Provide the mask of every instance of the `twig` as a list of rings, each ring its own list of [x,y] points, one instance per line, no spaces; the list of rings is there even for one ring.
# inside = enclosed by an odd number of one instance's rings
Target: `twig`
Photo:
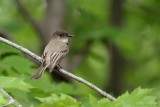
[[[4,90],[1,88],[0,89],[0,93],[1,93],[10,101],[8,103],[3,106],[4,107],[6,107],[12,104],[16,105],[18,107],[22,107],[22,105],[18,102],[11,96]]]
[[[66,75],[84,84],[88,86],[93,89],[99,93],[103,96],[106,97],[111,100],[115,100],[115,98],[99,88],[93,84],[87,81],[82,78],[72,74],[73,73],[70,73],[67,71],[61,68],[59,68],[59,72],[61,72],[61,73]],[[0,36],[0,41],[1,41],[9,45],[10,45],[15,48],[18,49],[26,54],[30,56],[37,61],[41,63],[41,57],[40,57],[26,49],[27,48],[23,48],[23,47],[16,44],[8,40],[1,37]]]

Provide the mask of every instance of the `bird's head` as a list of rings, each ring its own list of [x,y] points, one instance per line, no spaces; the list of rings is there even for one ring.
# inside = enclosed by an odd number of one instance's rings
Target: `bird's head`
[[[70,34],[66,31],[62,30],[58,30],[54,32],[53,35],[54,38],[66,43],[68,43],[68,38],[74,36]]]

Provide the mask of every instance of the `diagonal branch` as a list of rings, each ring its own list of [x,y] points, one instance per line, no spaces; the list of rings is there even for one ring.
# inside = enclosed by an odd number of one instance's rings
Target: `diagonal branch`
[[[99,88],[93,84],[87,81],[82,78],[75,75],[71,73],[70,73],[67,71],[59,67],[58,66],[59,72],[60,72],[65,75],[69,76],[69,77],[78,81],[88,86],[93,89],[99,93],[103,96],[106,97],[111,100],[115,100],[115,98]],[[41,63],[41,60],[42,58],[31,52],[25,48],[23,48],[23,47],[16,44],[8,40],[1,37],[0,36],[0,41],[5,43],[17,49],[18,49],[26,54],[30,56],[37,61]]]
[[[38,22],[34,19],[30,13],[21,2],[20,0],[14,0],[14,1],[16,4],[19,11],[22,15],[22,16],[30,21],[36,31],[40,32],[41,30]]]
[[[22,107],[22,105],[18,102],[11,96],[4,90],[1,88],[0,89],[0,93],[4,95],[9,101],[8,103],[3,106],[4,107],[6,107],[12,104],[13,104],[18,107]]]

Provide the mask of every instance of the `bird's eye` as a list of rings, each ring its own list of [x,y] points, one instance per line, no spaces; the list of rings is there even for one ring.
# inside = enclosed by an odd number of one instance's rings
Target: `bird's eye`
[[[67,36],[67,34],[66,33],[62,33],[61,36]]]
[[[64,36],[63,33],[59,36]]]
[[[68,35],[68,33],[62,33],[58,35],[62,37],[67,37]]]

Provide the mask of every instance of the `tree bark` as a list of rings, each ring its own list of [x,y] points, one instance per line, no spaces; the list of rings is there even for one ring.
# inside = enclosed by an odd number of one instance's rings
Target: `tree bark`
[[[41,20],[40,25],[43,41],[46,43],[43,45],[46,45],[52,36],[53,32],[54,32],[58,29],[63,29],[64,24],[65,10],[65,0],[46,0],[46,13],[42,21]]]
[[[121,54],[120,50],[112,40],[106,40],[110,42],[105,44],[107,45],[111,45],[109,47],[110,55],[111,59],[110,57],[110,63],[111,69],[110,67],[111,73],[110,75],[109,86],[105,89],[111,91],[114,95],[119,96],[117,95],[121,94],[123,87],[121,80],[123,74],[125,63],[125,59],[123,55]],[[110,19],[111,25],[112,26],[118,29],[120,29],[122,26],[123,11],[123,7],[124,1],[122,0],[112,0],[111,3]]]

